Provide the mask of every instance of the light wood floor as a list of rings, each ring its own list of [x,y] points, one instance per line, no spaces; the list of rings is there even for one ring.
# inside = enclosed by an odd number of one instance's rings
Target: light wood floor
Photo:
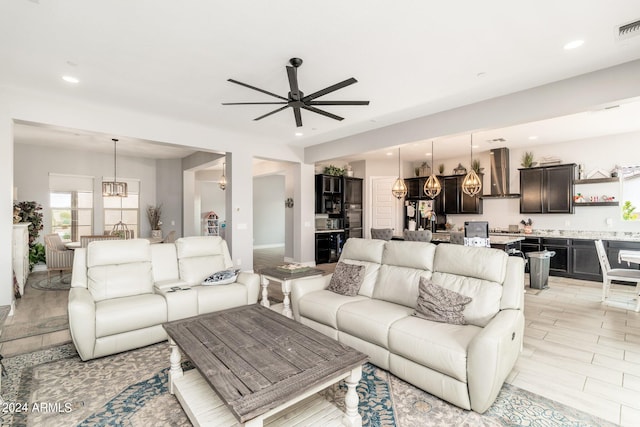
[[[601,288],[599,283],[554,277],[549,278],[549,289],[540,291],[529,288],[526,279],[525,312],[526,325],[524,348],[515,367],[507,379],[508,383],[624,426],[640,426],[640,314],[628,309],[634,306],[632,288],[616,286],[614,290],[614,302],[610,305],[600,304]],[[67,291],[39,291],[28,286],[24,297],[17,301],[15,315],[6,322],[21,322],[48,316],[58,316],[66,312]],[[0,351],[5,357],[55,345],[69,340],[68,330],[0,344]],[[284,260],[282,248],[256,250],[254,257],[256,267],[281,264]],[[334,264],[318,266],[332,272]],[[278,292],[277,287],[270,287],[269,292]]]

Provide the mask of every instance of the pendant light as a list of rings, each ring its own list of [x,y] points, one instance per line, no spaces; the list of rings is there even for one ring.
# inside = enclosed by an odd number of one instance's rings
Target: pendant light
[[[473,137],[471,134],[471,146],[470,167],[470,171],[466,175],[463,180],[462,185],[462,191],[466,194],[472,197],[476,195],[481,191],[482,187],[482,183],[480,179],[474,170],[472,166],[473,162]]]
[[[433,139],[432,142],[432,173],[427,180],[423,187],[424,194],[433,199],[441,193],[441,184],[436,175],[435,174],[435,160],[433,146]]]
[[[117,157],[116,146],[118,139],[113,138],[112,140],[114,143],[114,176],[113,181],[103,181],[102,186],[102,193],[103,197],[127,197],[128,193],[127,184],[126,182],[118,182],[116,178],[117,174],[117,163],[116,161]]]
[[[222,175],[218,184],[220,189],[224,191],[226,189],[227,181],[225,175],[225,171],[226,163],[223,163],[223,166]]]
[[[400,146],[398,149],[398,178],[394,183],[392,187],[392,195],[398,199],[401,199],[405,197],[407,193],[407,187],[404,181],[401,177],[401,163]]]

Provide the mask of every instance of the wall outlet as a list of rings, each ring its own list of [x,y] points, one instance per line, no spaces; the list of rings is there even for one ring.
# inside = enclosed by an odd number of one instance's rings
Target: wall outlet
[[[565,227],[569,227],[571,225],[571,221],[569,220],[565,220]]]
[[[606,220],[605,221],[607,226],[611,226],[613,225],[613,221],[612,218],[606,218]]]
[[[242,262],[240,258],[237,258],[236,262],[237,266],[240,266]]]
[[[172,226],[175,226],[175,220],[172,220],[171,223]]]

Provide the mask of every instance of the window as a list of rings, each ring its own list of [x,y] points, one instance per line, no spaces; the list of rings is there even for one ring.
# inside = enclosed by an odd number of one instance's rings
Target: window
[[[63,241],[79,241],[79,236],[92,234],[93,206],[93,177],[67,175],[49,174],[51,226],[51,233],[58,233]]]
[[[139,181],[133,180],[127,180],[119,179],[119,181],[126,181],[128,186],[128,197],[103,197],[104,215],[104,231],[110,233],[117,224],[123,223],[132,234],[131,237],[139,237]],[[102,179],[109,181],[106,177]]]
[[[640,166],[633,166],[620,168],[620,172],[622,175],[622,218],[626,221],[635,221],[640,219]]]

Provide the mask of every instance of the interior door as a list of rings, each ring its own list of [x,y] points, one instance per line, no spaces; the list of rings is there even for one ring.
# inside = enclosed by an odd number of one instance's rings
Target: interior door
[[[398,231],[403,227],[398,224],[399,218],[398,212],[402,202],[396,199],[392,194],[391,189],[397,177],[371,177],[371,201],[370,220],[371,228],[391,228],[395,229],[394,234],[402,234]],[[370,230],[365,230],[365,236],[370,237]]]

